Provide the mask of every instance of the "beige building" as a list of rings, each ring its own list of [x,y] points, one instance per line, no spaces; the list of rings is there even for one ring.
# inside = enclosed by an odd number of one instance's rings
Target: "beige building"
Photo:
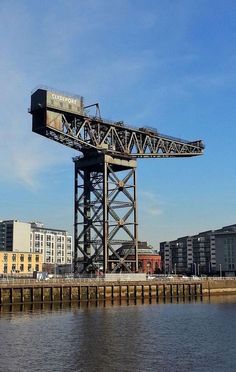
[[[1,251],[0,254],[0,274],[19,274],[24,275],[28,274],[29,275],[33,274],[34,271],[42,271],[42,254],[36,253],[17,252],[13,252]]]
[[[44,227],[42,223],[33,222],[29,223],[21,222],[17,220],[9,220],[5,221],[0,221],[0,251],[26,252],[33,253],[38,253],[42,254],[42,262],[46,264],[72,264],[73,260],[73,255],[72,236],[66,231]]]

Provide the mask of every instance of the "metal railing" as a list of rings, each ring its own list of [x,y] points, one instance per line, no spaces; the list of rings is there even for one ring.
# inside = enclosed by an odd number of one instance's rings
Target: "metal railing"
[[[13,277],[4,278],[0,278],[0,286],[7,284],[20,285],[31,285],[35,284],[35,285],[43,283],[46,284],[62,284],[71,283],[69,284],[100,282],[104,283],[107,281],[104,276],[92,276],[82,276],[74,278],[75,277],[62,277],[42,279],[24,278],[25,279]],[[213,281],[215,280],[220,281],[224,281],[228,280],[235,281],[236,277],[200,277],[194,276],[194,277],[162,276],[157,276],[153,275],[153,276],[146,277],[147,281],[154,281],[171,282],[176,281],[180,282],[187,281]],[[141,281],[134,278],[131,278],[126,281],[136,281],[134,280]],[[114,280],[118,283],[120,283],[120,280]]]

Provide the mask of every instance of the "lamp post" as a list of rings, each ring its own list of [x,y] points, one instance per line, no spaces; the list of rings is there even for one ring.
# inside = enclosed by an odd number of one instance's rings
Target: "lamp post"
[[[222,277],[222,265],[220,263],[219,266],[220,277]]]
[[[197,267],[198,271],[197,269],[198,275],[199,277],[200,275],[200,264],[198,264]]]
[[[54,277],[56,277],[57,273],[57,267],[56,260],[55,258],[54,267]]]
[[[71,273],[70,273],[72,277],[73,272],[74,264],[72,259],[71,261]]]
[[[166,276],[170,275],[169,274],[169,268],[170,268],[169,264],[167,264],[166,269]]]
[[[209,276],[211,273],[211,262],[209,260]]]

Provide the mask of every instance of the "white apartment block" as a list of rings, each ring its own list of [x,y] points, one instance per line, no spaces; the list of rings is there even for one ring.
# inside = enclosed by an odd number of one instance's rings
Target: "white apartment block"
[[[30,223],[26,223],[15,220],[11,220],[7,221],[0,221],[0,250],[41,253],[43,257],[43,263],[56,264],[72,264],[73,258],[72,236],[68,234],[65,230],[52,229],[44,227],[42,223],[38,223],[34,222]]]
[[[43,263],[71,264],[73,259],[72,248],[72,238],[66,231],[46,228],[40,224],[36,223],[31,223],[30,246],[30,252],[38,252],[43,254]]]

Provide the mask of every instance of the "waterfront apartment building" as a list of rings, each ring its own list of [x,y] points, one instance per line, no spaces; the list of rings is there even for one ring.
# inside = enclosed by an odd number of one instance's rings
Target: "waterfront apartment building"
[[[50,264],[72,264],[73,260],[73,255],[72,236],[68,234],[66,230],[61,230],[44,227],[42,223],[33,222],[29,223],[21,222],[17,220],[0,221],[0,251],[5,251],[38,253],[42,254],[42,262]]]
[[[30,236],[31,226],[29,223],[25,223],[17,220],[7,220],[5,221],[0,221],[0,251],[13,251],[30,252]]]
[[[68,234],[65,230],[50,229],[45,227],[41,224],[37,223],[31,223],[30,246],[31,252],[38,252],[43,254],[43,262],[49,264],[71,264],[73,260],[72,241],[72,236]]]
[[[0,251],[0,275],[8,274],[15,275],[13,274],[22,275],[32,275],[34,271],[42,271],[42,254],[36,253],[20,252]]]
[[[173,241],[168,241],[160,243],[160,252],[163,264],[163,272],[168,273],[175,273],[201,275],[201,274],[214,275],[214,274],[235,276],[236,272],[236,224],[234,225],[226,226],[217,230],[211,230],[199,233],[198,235],[181,237]]]

